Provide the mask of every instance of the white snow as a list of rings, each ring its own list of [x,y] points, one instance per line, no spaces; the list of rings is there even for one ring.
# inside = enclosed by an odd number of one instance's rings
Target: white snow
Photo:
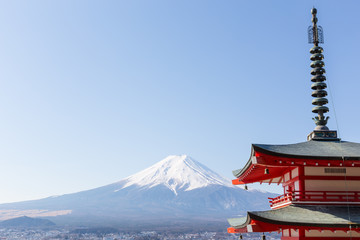
[[[183,191],[187,191],[212,185],[223,185],[229,187],[234,187],[229,179],[226,179],[190,157],[186,155],[176,156],[178,155],[171,155],[161,161],[146,169],[128,177],[122,181],[127,182],[121,188],[116,190],[117,191],[135,185],[139,187],[146,187],[151,188],[161,184],[167,187],[177,195],[179,190]]]

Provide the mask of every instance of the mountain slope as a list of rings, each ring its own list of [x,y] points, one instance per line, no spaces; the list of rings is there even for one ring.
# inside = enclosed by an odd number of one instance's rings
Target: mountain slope
[[[42,213],[42,217],[49,213],[55,223],[94,224],[100,222],[104,223],[123,224],[146,222],[155,221],[159,224],[182,220],[187,222],[198,221],[224,221],[226,217],[235,216],[249,210],[259,210],[268,208],[267,198],[273,194],[256,191],[246,191],[239,187],[231,185],[231,181],[222,177],[202,164],[185,155],[180,156],[170,156],[148,168],[113,184],[86,191],[54,197],[31,201],[0,205],[0,219],[2,212],[11,209],[18,211],[37,211]]]

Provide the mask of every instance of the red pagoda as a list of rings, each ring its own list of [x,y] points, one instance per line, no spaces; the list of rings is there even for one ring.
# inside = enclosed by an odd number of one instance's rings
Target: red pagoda
[[[317,11],[314,7],[311,11],[313,25],[309,27],[309,42],[315,45],[310,49],[312,84],[313,107],[312,112],[318,114],[314,119],[316,126],[314,131],[309,134],[306,142],[284,145],[275,145],[253,144],[250,158],[243,168],[233,172],[236,179],[232,181],[234,185],[253,183],[270,183],[283,184],[284,194],[275,198],[269,198],[272,210],[248,212],[245,217],[229,219],[230,227],[228,229],[228,233],[267,232],[277,232],[282,233],[282,240],[289,240],[304,239],[308,240],[325,239],[332,239],[341,240],[345,239],[360,240],[360,144],[340,140],[337,136],[337,131],[332,131],[326,126],[328,118],[323,115],[330,110],[325,106],[328,102],[326,90],[323,48],[318,45],[323,42],[322,28],[317,25]],[[267,238],[263,233],[262,238]]]

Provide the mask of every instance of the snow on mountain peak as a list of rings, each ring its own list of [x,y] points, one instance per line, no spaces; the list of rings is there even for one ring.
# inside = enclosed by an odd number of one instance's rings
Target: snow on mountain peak
[[[177,195],[178,190],[187,191],[211,185],[224,185],[228,187],[233,187],[231,181],[219,175],[205,166],[186,155],[171,155],[148,168],[135,174],[130,176],[123,181],[127,182],[122,187],[122,189],[135,185],[141,187],[146,187],[150,188],[159,185],[164,185],[175,193]]]

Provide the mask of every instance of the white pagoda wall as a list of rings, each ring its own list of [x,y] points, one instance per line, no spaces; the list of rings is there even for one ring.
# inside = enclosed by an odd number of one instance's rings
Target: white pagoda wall
[[[337,180],[325,180],[327,181],[321,180],[305,180],[305,191],[360,191],[360,181],[356,181],[352,180],[351,181]]]
[[[350,240],[350,237],[360,237],[360,233],[359,233],[355,231],[349,231],[345,232],[343,231],[339,231],[333,232],[329,230],[317,231],[319,230],[312,230],[308,231],[305,231],[305,237],[327,237],[330,239],[334,237],[349,237]]]
[[[306,176],[323,176],[321,177],[330,176],[340,176],[345,178],[342,180],[326,180],[328,179],[314,180],[307,179],[304,181],[305,187],[305,191],[360,191],[360,180],[349,180],[344,177],[357,176],[360,176],[360,168],[356,167],[350,168],[351,167],[344,168],[340,167],[305,167],[304,172]],[[345,169],[346,173],[337,172],[325,172],[325,168],[330,169],[339,169],[337,170]]]
[[[305,177],[306,176],[348,176],[360,176],[360,168],[358,167],[305,167],[304,170]],[[346,170],[346,174],[342,173],[325,173],[325,168],[329,169],[344,169]]]

